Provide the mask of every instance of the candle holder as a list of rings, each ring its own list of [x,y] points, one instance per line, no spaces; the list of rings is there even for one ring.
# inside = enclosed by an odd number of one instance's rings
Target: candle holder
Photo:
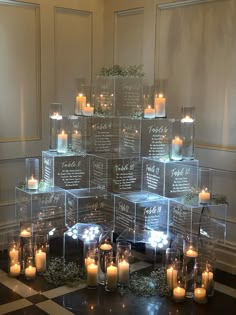
[[[84,106],[83,105],[82,112],[83,116],[92,116],[94,113],[94,107],[88,103]]]
[[[49,115],[50,121],[50,129],[49,146],[49,150],[52,151],[56,151],[57,149],[57,136],[60,129],[62,117],[62,104],[58,103],[54,103],[50,104],[50,111]]]
[[[166,109],[167,91],[167,80],[163,79],[160,79],[155,82],[154,93],[154,99],[155,117],[158,118],[166,118]]]
[[[38,190],[39,178],[39,159],[35,158],[26,158],[25,162],[26,172],[26,186],[28,190],[34,191]]]
[[[34,255],[35,259],[35,264],[37,272],[37,273],[41,275],[45,272],[46,272],[47,266],[47,260],[49,249],[49,245],[46,239],[46,236],[44,235],[36,235],[35,238],[35,251]]]
[[[16,242],[14,241],[9,244],[8,253],[8,257],[9,275],[12,277],[16,277],[20,275],[21,269],[20,262],[21,258],[20,255],[20,251],[19,242]]]
[[[105,290],[111,292],[116,290],[117,289],[118,277],[118,268],[116,262],[116,257],[112,256],[107,256],[106,259],[106,281]]]
[[[181,136],[183,140],[183,158],[189,160],[194,159],[194,139],[195,135],[194,130],[194,123],[195,119],[194,118],[194,114],[195,108],[193,107],[182,107],[182,111],[181,128]]]
[[[68,136],[67,132],[65,128],[61,128],[59,131],[58,135],[57,136],[57,153],[62,154],[67,153],[68,149]]]
[[[170,151],[169,149],[170,155],[170,159],[174,161],[179,161],[183,159],[183,141],[181,133],[181,127],[180,120],[172,120],[171,122],[170,141]]]
[[[31,280],[35,278],[36,276],[36,270],[34,258],[34,252],[33,243],[30,239],[30,241],[24,245],[23,250],[23,256],[24,264],[23,268],[25,276],[25,277],[27,280]]]
[[[98,285],[98,280],[99,264],[98,257],[99,256],[90,254],[89,258],[86,262],[86,273],[87,285],[89,289],[96,289]]]
[[[86,96],[81,92],[79,92],[76,97],[75,104],[75,115],[82,115],[83,107],[86,106],[87,100]]]
[[[197,262],[196,262],[195,266],[194,279],[194,301],[198,303],[203,304],[207,303],[207,289],[209,277],[208,278],[209,274],[207,276],[206,274],[203,267],[201,263]]]
[[[100,237],[98,249],[99,263],[98,280],[99,284],[104,285],[105,285],[106,263],[106,262],[108,258],[113,256],[113,252],[112,241],[111,242],[112,236],[112,232],[110,231],[104,231],[101,235]]]
[[[130,272],[130,263],[131,249],[131,245],[129,242],[125,241],[119,241],[117,244],[116,260],[118,268],[118,284],[122,286],[127,286],[129,282]]]
[[[93,240],[95,241],[84,242],[83,254],[84,260],[84,264],[85,270],[86,272],[87,266],[94,257],[95,255],[97,258],[98,254],[98,246],[97,241]]]
[[[176,284],[173,289],[173,296],[172,294],[173,301],[178,303],[183,302],[185,301],[186,289],[186,282],[182,267],[182,266],[179,262],[178,267],[176,267],[177,271],[177,280]]]
[[[173,248],[167,248],[166,251],[166,267],[167,283],[168,287],[169,295],[172,295],[173,291],[173,290],[177,285],[177,275],[179,263],[180,262],[179,259],[180,255],[178,250]]]
[[[191,235],[192,236],[187,236],[183,241],[183,254],[184,252],[183,265],[184,274],[186,281],[186,297],[188,298],[192,298],[194,293],[194,268],[196,260],[198,256],[198,238]]]
[[[71,145],[72,151],[79,153],[82,151],[82,137],[81,132],[76,129],[75,128],[72,132],[71,141]]]
[[[144,118],[153,119],[155,118],[155,108],[154,108],[150,105],[148,105],[144,110]]]

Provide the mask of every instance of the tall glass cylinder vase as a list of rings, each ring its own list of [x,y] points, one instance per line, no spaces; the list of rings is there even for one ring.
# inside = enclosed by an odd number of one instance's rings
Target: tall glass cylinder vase
[[[204,267],[201,262],[196,262],[195,266],[194,279],[194,301],[201,304],[205,304],[207,301],[207,290],[208,282],[209,278],[208,277],[204,271]]]
[[[9,275],[12,277],[16,277],[20,275],[21,269],[20,261],[21,259],[20,253],[19,242],[15,241],[13,241],[9,244],[8,253],[8,257]]]
[[[39,181],[39,159],[35,158],[26,158],[25,162],[26,170],[26,186],[28,190],[36,190],[38,189]]]
[[[171,248],[167,248],[166,251],[166,262],[165,260],[166,269],[167,283],[168,287],[169,295],[172,295],[173,290],[177,285],[177,269],[179,265],[178,265],[180,260],[179,251],[176,249]]]
[[[67,153],[68,149],[69,138],[68,133],[65,122],[64,120],[64,125],[62,121],[62,123],[61,128],[57,136],[57,153],[62,154]]]
[[[181,137],[183,141],[183,158],[189,160],[194,159],[194,120],[195,122],[194,113],[194,107],[182,107],[182,111],[181,128]]]
[[[174,161],[179,161],[183,159],[183,140],[181,134],[181,124],[180,120],[173,120],[175,119],[171,120],[171,124],[170,141],[169,139],[170,147],[169,151],[170,153],[170,159]]]
[[[47,265],[47,260],[49,253],[49,244],[45,235],[42,235],[36,234],[35,239],[35,251],[34,255],[35,259],[35,263],[36,269],[38,274],[42,275],[45,271],[46,273]]]
[[[198,238],[191,235],[186,237],[183,241],[183,255],[184,253],[183,260],[183,268],[185,276],[186,282],[186,297],[188,298],[192,298],[194,294],[194,276],[196,259],[198,256]]]
[[[106,258],[106,281],[105,290],[111,292],[111,291],[115,291],[117,289],[118,273],[118,269],[115,256],[110,256]]]
[[[117,244],[116,258],[118,269],[118,283],[123,286],[128,285],[129,281],[130,269],[130,263],[131,249],[131,245],[129,242],[125,241],[119,241]]]
[[[50,111],[49,116],[50,122],[50,126],[49,145],[49,150],[52,151],[56,151],[57,149],[57,136],[60,129],[62,117],[62,104],[58,103],[54,103],[50,104]]]
[[[154,91],[154,99],[155,117],[158,118],[165,118],[166,116],[166,110],[167,92],[167,80],[163,79],[159,79],[155,82]]]
[[[98,276],[98,280],[99,284],[105,285],[106,273],[106,262],[108,258],[113,256],[113,250],[112,243],[111,238],[112,240],[111,233],[113,232],[109,231],[105,231],[101,236],[99,243],[98,249],[99,265]]]
[[[34,249],[32,240],[30,241],[24,245],[23,250],[24,270],[25,277],[27,280],[31,280],[35,278],[36,276],[36,269],[34,257]]]

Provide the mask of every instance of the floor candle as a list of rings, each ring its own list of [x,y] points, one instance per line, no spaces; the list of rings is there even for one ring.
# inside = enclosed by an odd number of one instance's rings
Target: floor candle
[[[107,267],[107,273],[106,275],[107,279],[106,288],[108,291],[112,291],[116,289],[117,287],[117,273],[118,275],[117,267],[111,264],[111,265]]]

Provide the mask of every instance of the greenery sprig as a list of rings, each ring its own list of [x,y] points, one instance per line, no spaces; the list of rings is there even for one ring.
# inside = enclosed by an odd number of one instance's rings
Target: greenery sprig
[[[68,284],[67,285],[79,284],[78,283],[83,281],[84,277],[84,273],[83,269],[73,262],[66,262],[65,258],[63,257],[52,257],[49,262],[48,268],[44,275],[45,279],[49,282],[57,286]]]
[[[128,77],[144,77],[143,66],[144,65],[137,65],[125,66],[117,65],[116,63],[116,65],[109,67],[102,67],[100,71],[97,74],[98,77],[117,76]]]

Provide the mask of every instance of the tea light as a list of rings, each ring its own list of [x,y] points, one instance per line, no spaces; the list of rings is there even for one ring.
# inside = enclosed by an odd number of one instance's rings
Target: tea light
[[[25,229],[21,231],[20,236],[23,237],[31,237],[31,231],[26,229]]]
[[[39,180],[35,179],[32,175],[30,179],[28,179],[27,184],[28,189],[33,190],[37,190],[38,188],[38,181]]]
[[[68,136],[63,129],[62,132],[58,134],[57,152],[59,153],[63,153],[67,152],[67,148]]]
[[[207,188],[203,189],[199,194],[199,202],[202,203],[209,203],[210,199],[210,193]]]
[[[11,261],[18,262],[19,260],[19,251],[13,247],[14,248],[10,249],[9,254]]]
[[[107,281],[106,288],[109,290],[115,290],[117,286],[117,273],[118,275],[117,267],[112,264],[111,265],[107,267]]]
[[[148,118],[150,119],[155,118],[155,109],[153,108],[149,105],[145,110],[144,108],[144,118]]]
[[[194,249],[191,247],[186,251],[185,256],[192,258],[194,258],[198,257],[198,252]]]
[[[27,279],[31,279],[35,278],[36,274],[36,267],[34,267],[30,265],[29,267],[25,268],[25,276]]]
[[[192,123],[194,121],[192,117],[191,119],[191,117],[187,115],[188,116],[186,116],[183,118],[181,120],[182,123]]]
[[[82,114],[82,110],[85,105],[86,107],[86,96],[85,96],[81,93],[79,93],[76,97],[76,101],[75,114],[79,115]]]
[[[172,138],[171,155],[171,159],[174,160],[181,160],[182,158],[182,152],[183,144],[183,140],[178,137],[179,136],[175,136],[175,137],[173,140]]]
[[[184,300],[185,298],[185,292],[186,292],[184,288],[178,287],[177,287],[173,289],[173,297],[175,301],[179,301],[179,302]]]
[[[118,263],[118,274],[119,282],[122,283],[128,283],[129,279],[129,264],[126,260],[122,260],[122,261]]]
[[[46,271],[46,253],[41,250],[36,251],[35,260],[37,272],[42,273]]]
[[[101,250],[106,251],[112,250],[112,245],[107,243],[105,243],[101,245],[100,248]]]
[[[156,117],[157,117],[161,118],[166,116],[165,103],[166,105],[166,98],[162,95],[164,94],[158,94],[160,95],[156,95],[154,99],[155,116]]]
[[[90,106],[90,104],[87,104],[87,106],[84,106],[82,111],[84,116],[92,116],[94,113],[94,107]]]
[[[169,289],[172,289],[177,286],[177,270],[176,270],[172,267],[171,267],[167,269],[167,281]]]
[[[97,286],[98,267],[93,261],[92,263],[88,264],[87,267],[87,285],[91,287],[93,287]]]
[[[199,303],[205,303],[206,301],[206,289],[204,288],[195,288],[194,291],[194,301],[198,302]]]
[[[19,276],[20,275],[21,267],[20,269],[20,264],[16,264],[18,263],[15,264],[11,266],[10,267],[10,276],[15,277]]]
[[[57,112],[53,113],[50,117],[52,119],[57,120],[61,120],[62,119],[62,115],[61,115]]]

